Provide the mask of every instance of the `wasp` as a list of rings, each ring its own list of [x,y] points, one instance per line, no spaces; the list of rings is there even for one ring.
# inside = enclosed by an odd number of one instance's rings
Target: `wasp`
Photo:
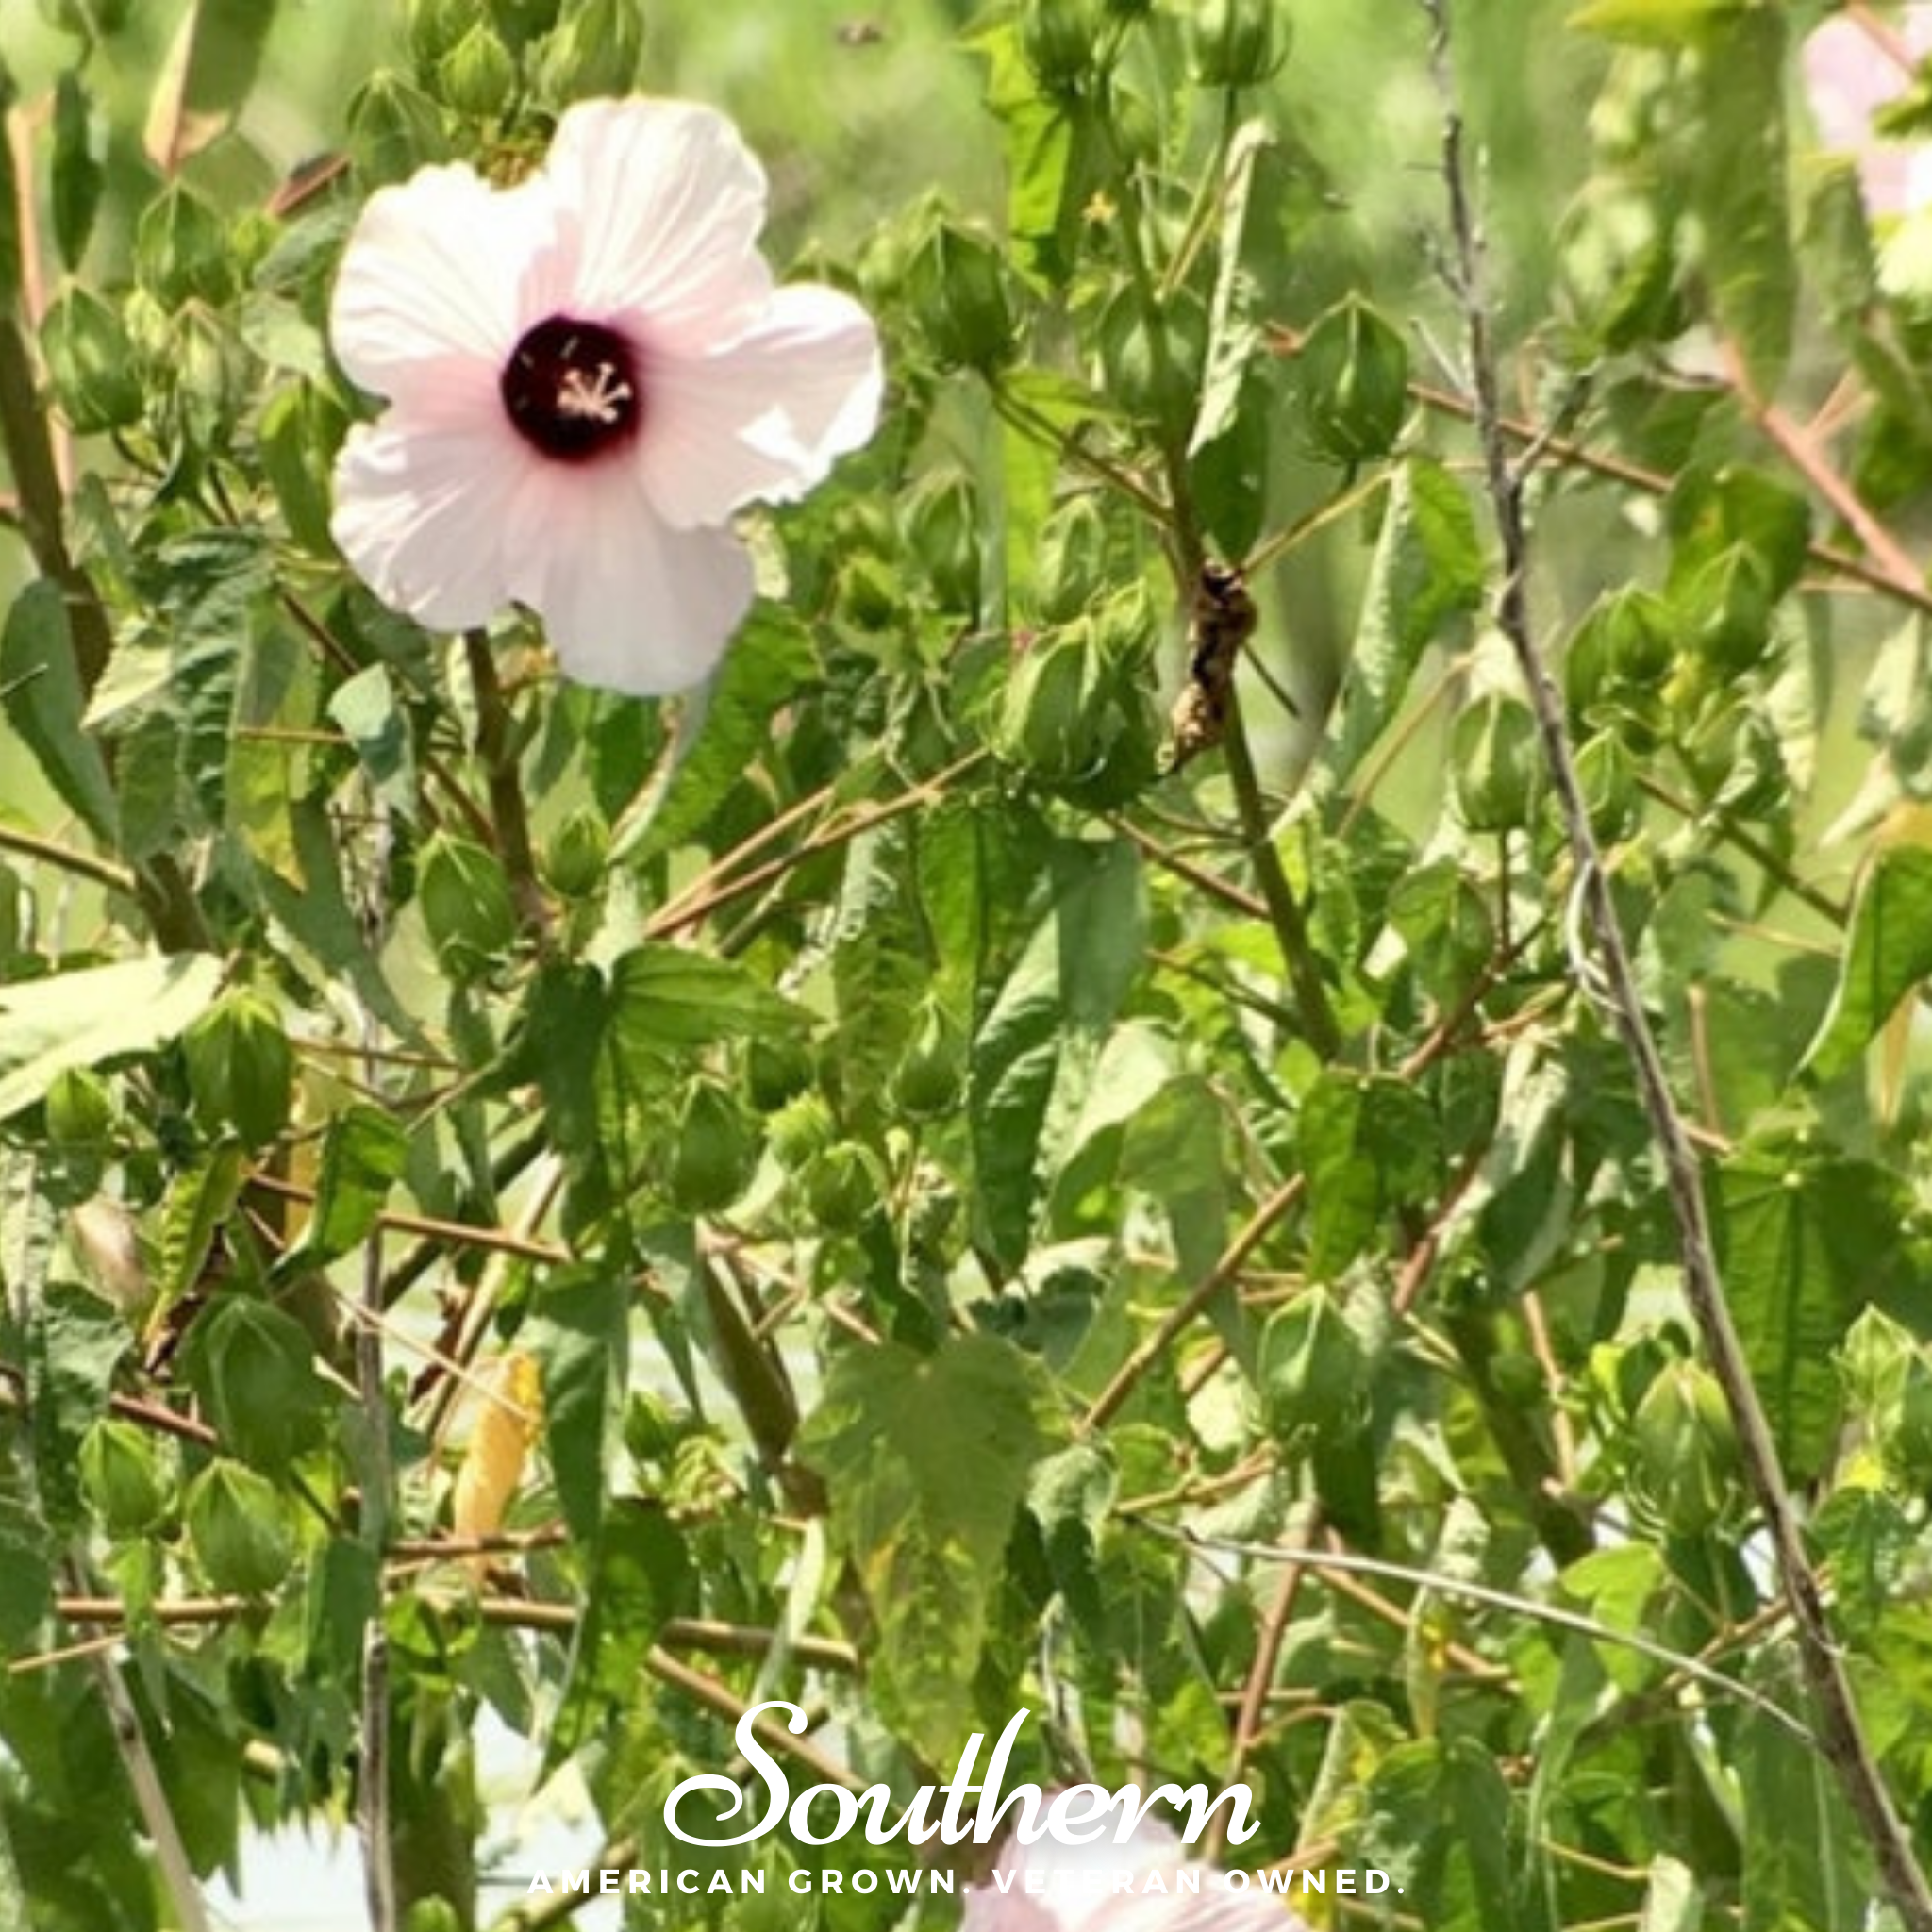
[[[1162,763],[1170,773],[1219,743],[1226,727],[1232,682],[1241,648],[1256,628],[1257,609],[1240,567],[1209,559],[1202,565],[1195,586],[1190,625],[1188,675],[1171,713],[1169,743]]]

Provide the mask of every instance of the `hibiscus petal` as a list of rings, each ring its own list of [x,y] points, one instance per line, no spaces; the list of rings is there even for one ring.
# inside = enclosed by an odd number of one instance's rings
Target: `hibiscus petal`
[[[755,247],[766,209],[766,182],[762,170],[726,118],[704,106],[661,99],[582,102],[563,114],[552,145],[543,176],[555,197],[570,260],[570,310],[585,320],[614,320],[625,312],[650,318],[651,341],[711,338],[741,328],[769,294],[771,273]]]
[[[492,189],[465,165],[425,168],[405,184],[378,190],[364,208],[345,250],[332,297],[330,337],[338,359],[354,382],[375,394],[401,400],[426,378],[465,361],[497,372],[531,319],[524,312],[525,278],[550,227],[546,194],[536,182],[505,192]]]
[[[774,291],[764,316],[731,345],[703,357],[651,355],[644,367],[644,427],[637,459],[652,502],[666,521],[680,528],[719,523],[748,501],[791,501],[824,478],[837,456],[864,444],[876,424],[883,385],[879,341],[873,321],[857,302],[835,289],[797,284]]]
[[[332,535],[355,570],[385,602],[433,629],[461,629],[485,623],[510,601],[503,571],[504,541],[532,467],[500,412],[396,408],[376,423],[353,429],[337,461]]]
[[[711,672],[751,604],[755,583],[749,555],[729,529],[675,530],[656,517],[627,470],[607,464],[591,473],[546,473],[547,506],[533,526],[519,531],[512,541],[508,574],[510,592],[538,611],[563,671],[579,681],[641,696],[659,695],[690,688]]]

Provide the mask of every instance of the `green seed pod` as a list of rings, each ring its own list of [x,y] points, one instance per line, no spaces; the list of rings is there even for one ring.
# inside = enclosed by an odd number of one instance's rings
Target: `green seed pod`
[[[1541,776],[1541,758],[1534,720],[1526,705],[1512,697],[1494,692],[1464,708],[1456,720],[1451,741],[1452,778],[1463,822],[1474,833],[1502,833],[1526,824]]]
[[[71,426],[86,438],[107,429],[123,429],[142,419],[143,386],[133,361],[133,346],[117,310],[86,288],[70,288],[48,310],[41,325],[41,344],[56,403]]]
[[[1207,340],[1207,317],[1202,306],[1184,291],[1160,308],[1151,319],[1137,290],[1122,287],[1103,312],[1098,330],[1098,354],[1101,375],[1108,398],[1137,417],[1179,436],[1191,425],[1196,410]]]
[[[900,1111],[909,1119],[922,1120],[941,1116],[956,1108],[962,1089],[966,1066],[965,1040],[939,999],[929,996],[922,1003],[918,1023],[895,1070],[892,1085],[893,1098]]]
[[[790,1173],[802,1174],[818,1155],[832,1144],[837,1130],[828,1107],[816,1092],[806,1092],[784,1107],[772,1122],[769,1141],[776,1159]]]
[[[1360,1342],[1327,1287],[1317,1287],[1302,1293],[1268,1322],[1262,1337],[1259,1378],[1270,1429],[1280,1441],[1303,1444],[1355,1425],[1359,1421],[1366,1365]]]
[[[1006,266],[996,244],[946,220],[932,227],[914,254],[908,270],[908,292],[915,317],[934,353],[943,362],[990,372],[1011,360],[1019,330]]]
[[[1044,92],[1064,97],[1075,93],[1095,70],[1101,22],[1093,0],[1024,0],[1019,22],[1020,47],[1029,67]]]
[[[1400,433],[1408,407],[1408,356],[1403,336],[1374,308],[1352,295],[1324,313],[1308,332],[1293,368],[1303,434],[1316,455],[1338,463],[1353,465],[1386,456]]]
[[[474,0],[408,0],[406,15],[406,32],[409,49],[419,74],[432,75],[441,61],[455,48],[472,25],[475,12]]]
[[[1059,506],[1048,519],[1041,534],[1035,593],[1041,621],[1048,625],[1066,624],[1083,613],[1106,585],[1109,535],[1104,515],[1092,493],[1081,493]]]
[[[175,309],[193,299],[219,308],[233,292],[232,255],[225,225],[210,207],[178,180],[171,183],[145,208],[137,224],[134,257],[137,279],[166,309]]]
[[[1632,1418],[1630,1438],[1635,1487],[1671,1534],[1694,1537],[1712,1528],[1727,1511],[1736,1491],[1739,1457],[1735,1428],[1715,1378],[1697,1364],[1679,1361],[1665,1368],[1652,1383]]]
[[[602,815],[593,807],[582,806],[571,810],[545,847],[541,867],[545,882],[561,896],[568,899],[586,899],[593,895],[603,884],[609,850],[609,830]]]
[[[188,1486],[184,1513],[190,1541],[208,1583],[217,1591],[260,1595],[274,1589],[288,1574],[294,1557],[294,1543],[280,1496],[269,1479],[237,1462],[223,1457],[210,1462]]]
[[[485,23],[477,20],[439,63],[435,75],[441,101],[459,113],[478,120],[499,116],[511,102],[517,84],[517,66],[499,36]]]
[[[963,472],[951,468],[923,476],[905,506],[902,520],[906,545],[923,567],[941,609],[970,615],[978,609],[982,568],[977,491]]]
[[[1627,748],[1613,732],[1604,730],[1581,745],[1576,756],[1577,774],[1593,831],[1601,843],[1615,844],[1632,836],[1641,821],[1641,806],[1636,764]]]
[[[418,901],[433,946],[445,972],[459,984],[478,979],[508,953],[517,934],[517,919],[508,880],[494,854],[471,841],[439,832],[425,844],[418,863]]]
[[[56,1075],[49,1088],[43,1105],[48,1138],[62,1151],[101,1154],[108,1146],[115,1128],[116,1111],[108,1087],[100,1075],[88,1069],[66,1069]]]
[[[232,1132],[249,1148],[264,1147],[279,1135],[287,1124],[293,1093],[294,1059],[280,1016],[270,1002],[249,990],[228,991],[189,1027],[181,1042],[195,1113],[212,1132]]]
[[[1291,25],[1277,0],[1197,0],[1189,36],[1195,78],[1206,87],[1239,88],[1257,85],[1272,76],[1286,59],[1291,41]]]
[[[380,70],[351,97],[346,113],[350,151],[359,175],[372,187],[402,181],[421,168],[448,160],[452,151],[442,110],[431,97],[394,73]]]
[[[828,1233],[849,1233],[858,1229],[884,1199],[884,1181],[871,1155],[857,1143],[838,1142],[822,1150],[806,1167],[803,1177],[808,1210],[818,1226]]]
[[[1107,748],[1108,706],[1091,625],[1083,622],[1035,640],[1008,680],[992,739],[997,755],[1050,786],[1074,781],[1096,771]]]
[[[635,85],[643,42],[643,21],[637,0],[584,0],[546,40],[539,71],[547,97],[559,103],[628,93]]]
[[[142,1534],[160,1520],[166,1510],[172,1487],[158,1445],[147,1431],[118,1418],[107,1417],[91,1424],[79,1445],[77,1460],[83,1492],[110,1536],[119,1539]]]
[[[745,1051],[745,1079],[747,1095],[753,1107],[760,1113],[774,1113],[810,1086],[815,1066],[809,1045],[801,1038],[790,1035],[778,1040],[761,1038],[753,1040]]]
[[[1699,656],[1722,677],[1732,678],[1759,665],[1771,647],[1773,599],[1762,566],[1755,553],[1741,543],[1728,546],[1695,571],[1687,583],[1673,590],[1672,600]]]
[[[749,1182],[757,1157],[757,1143],[746,1117],[724,1089],[709,1080],[698,1080],[690,1088],[678,1116],[666,1179],[667,1196],[681,1213],[698,1215],[717,1212],[738,1198]]]

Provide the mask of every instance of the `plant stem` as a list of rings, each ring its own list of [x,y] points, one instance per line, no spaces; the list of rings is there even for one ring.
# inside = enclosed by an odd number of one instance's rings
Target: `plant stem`
[[[537,874],[525,803],[516,756],[511,741],[511,719],[490,642],[485,632],[472,629],[464,634],[464,648],[477,711],[476,755],[484,770],[496,839],[522,921],[529,931],[541,934],[548,924],[550,911]]]
[[[1886,1891],[1910,1932],[1932,1932],[1932,1893],[1862,1729],[1847,1674],[1807,1554],[1768,1424],[1724,1296],[1703,1191],[1698,1157],[1672,1093],[1665,1066],[1648,1018],[1576,768],[1560,695],[1538,644],[1527,601],[1528,549],[1521,471],[1512,463],[1500,408],[1496,358],[1481,280],[1481,246],[1467,183],[1446,0],[1420,0],[1431,25],[1431,58],[1443,111],[1442,166],[1482,460],[1504,566],[1496,620],[1515,654],[1531,703],[1600,953],[1606,997],[1631,1059],[1641,1100],[1661,1157],[1668,1197],[1678,1230],[1684,1291],[1739,1436],[1745,1472],[1771,1541],[1780,1590],[1790,1609],[1799,1659],[1820,1718],[1817,1740],[1874,1857]]]

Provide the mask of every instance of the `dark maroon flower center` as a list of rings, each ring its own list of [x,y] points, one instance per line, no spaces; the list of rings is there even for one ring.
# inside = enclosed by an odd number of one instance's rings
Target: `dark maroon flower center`
[[[633,349],[622,335],[604,325],[553,315],[524,334],[499,377],[500,393],[512,425],[543,456],[567,462],[587,462],[625,443],[636,435],[641,420],[641,398]]]

